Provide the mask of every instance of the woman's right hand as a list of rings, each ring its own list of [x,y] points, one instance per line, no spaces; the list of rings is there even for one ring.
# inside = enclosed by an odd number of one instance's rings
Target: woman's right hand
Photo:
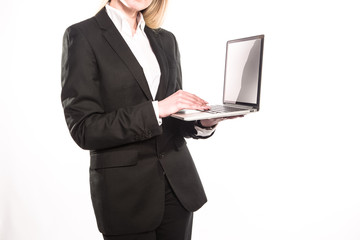
[[[178,90],[178,91],[163,100],[158,102],[159,110],[159,117],[162,118],[166,117],[172,114],[184,109],[199,110],[207,110],[209,109],[208,102],[200,98],[195,95],[182,90]]]

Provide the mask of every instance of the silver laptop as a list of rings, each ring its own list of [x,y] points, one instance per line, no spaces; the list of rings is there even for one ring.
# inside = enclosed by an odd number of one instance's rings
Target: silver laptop
[[[264,35],[260,35],[228,41],[226,45],[225,73],[223,95],[223,105],[217,105],[211,106],[210,110],[203,111],[189,110],[182,110],[170,116],[186,121],[190,121],[215,118],[237,116],[259,111],[260,102],[261,77],[264,42]]]

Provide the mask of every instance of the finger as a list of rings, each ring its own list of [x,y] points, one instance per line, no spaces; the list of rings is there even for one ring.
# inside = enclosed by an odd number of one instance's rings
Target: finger
[[[186,104],[195,106],[196,107],[202,107],[207,106],[207,102],[201,99],[191,95],[186,95],[188,96],[185,96],[178,100]]]
[[[185,91],[179,91],[177,92],[180,98],[185,99],[186,99],[192,102],[200,105],[205,105],[209,103],[196,95]]]
[[[185,109],[198,110],[208,110],[210,107],[206,105],[198,104],[200,103],[195,103],[191,101],[181,100],[183,101],[179,104],[178,105],[181,109]]]
[[[198,100],[188,96],[187,97],[183,97],[179,99],[177,99],[178,106],[182,108],[189,109],[201,109],[199,110],[209,109],[209,107],[206,103],[202,102],[199,102]]]

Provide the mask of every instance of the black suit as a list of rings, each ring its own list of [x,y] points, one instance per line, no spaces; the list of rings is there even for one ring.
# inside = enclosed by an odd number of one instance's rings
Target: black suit
[[[61,97],[67,123],[72,137],[81,148],[89,149],[91,154],[90,177],[91,195],[99,229],[104,234],[125,234],[152,230],[158,226],[161,220],[164,206],[164,173],[165,173],[175,193],[184,207],[189,211],[197,211],[206,201],[206,196],[191,156],[186,145],[184,137],[195,137],[194,122],[183,122],[170,117],[164,118],[161,127],[157,122],[152,104],[153,100],[145,77],[141,67],[103,8],[95,17],[69,27],[64,34],[62,65],[62,92]],[[175,38],[170,32],[163,30],[152,30],[146,27],[145,31],[158,61],[161,71],[161,78],[156,100],[162,100],[181,88],[181,72],[178,49]]]

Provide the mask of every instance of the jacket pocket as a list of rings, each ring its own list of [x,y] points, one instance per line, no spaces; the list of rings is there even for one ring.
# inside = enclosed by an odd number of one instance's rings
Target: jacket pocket
[[[90,168],[91,170],[106,168],[120,167],[131,166],[136,165],[138,160],[138,152],[136,151],[126,150],[128,151],[113,151],[98,153],[95,152],[91,153]]]

